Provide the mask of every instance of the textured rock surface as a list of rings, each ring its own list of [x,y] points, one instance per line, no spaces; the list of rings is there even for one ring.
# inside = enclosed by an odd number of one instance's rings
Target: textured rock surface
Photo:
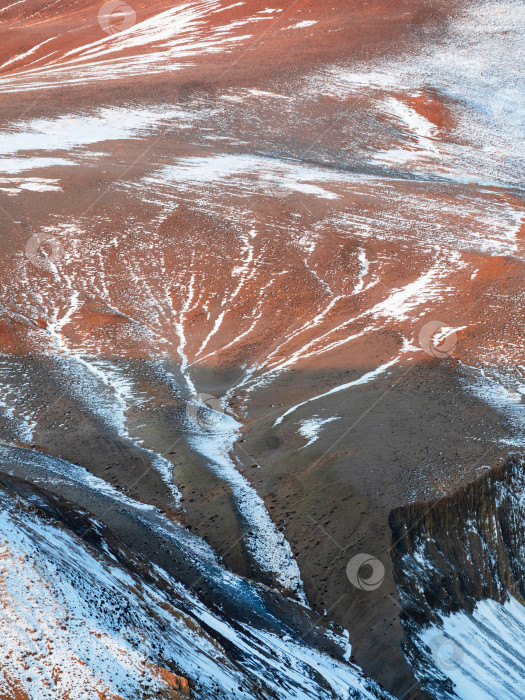
[[[390,519],[394,542],[393,551],[394,570],[402,608],[401,619],[408,638],[404,651],[426,682],[426,689],[438,697],[454,697],[453,686],[443,673],[437,673],[421,644],[421,629],[442,626],[444,618],[460,611],[474,612],[479,602],[488,599],[501,603],[508,601],[510,596],[522,606],[525,602],[525,514],[524,509],[525,473],[522,461],[512,461],[439,501],[410,505],[391,512]],[[519,668],[518,649],[516,647],[516,662]]]
[[[353,662],[400,699],[426,697],[405,652],[415,638],[403,617],[411,604],[420,630],[437,615],[474,610],[477,598],[517,596],[515,562],[523,531],[509,520],[513,492],[495,502],[501,464],[524,451],[523,321],[524,11],[522,2],[413,0],[270,3],[204,0],[115,3],[8,1],[0,4],[0,409],[1,472],[44,487],[103,524],[128,547],[190,589],[203,572],[160,531],[180,526],[195,548],[211,546],[225,576],[272,592],[267,613],[307,640],[324,619],[348,631]],[[392,532],[423,515],[433,539],[456,563],[432,578],[393,545]],[[353,587],[346,574],[348,561],[362,552],[381,560],[386,572],[382,586],[370,592]],[[114,505],[116,496],[159,509],[156,535]],[[311,652],[334,654],[343,667],[345,651],[314,635]],[[215,613],[215,583],[198,583],[204,606]],[[496,573],[484,559],[481,536],[498,563]],[[116,489],[108,512],[105,487]],[[436,606],[417,598],[422,587]],[[53,483],[56,468],[71,474]],[[312,609],[298,614],[298,600]],[[97,490],[84,491],[95,476]],[[292,689],[309,682],[293,678]]]

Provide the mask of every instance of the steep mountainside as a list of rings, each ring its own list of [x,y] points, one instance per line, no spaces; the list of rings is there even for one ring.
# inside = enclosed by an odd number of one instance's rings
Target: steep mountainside
[[[1,692],[24,698],[69,697],[78,678],[102,698],[167,697],[302,697],[491,698],[501,700],[499,681],[476,677],[465,650],[464,674],[438,669],[426,641],[436,627],[453,636],[463,625],[470,648],[522,624],[523,527],[521,462],[524,452],[524,199],[525,9],[520,0],[353,0],[273,2],[254,0],[67,1],[0,1],[0,451],[6,568],[4,685]],[[508,697],[520,687],[519,642],[501,641],[508,663],[486,653],[482,661],[497,680],[509,676]],[[135,616],[121,624],[121,607],[102,609],[113,594],[128,602]],[[33,678],[11,647],[19,644],[25,655],[39,655]],[[24,589],[39,585],[33,602],[14,615]],[[491,630],[472,631],[484,609],[494,618]],[[60,660],[46,659],[44,646],[55,638]],[[63,575],[73,556],[79,560],[72,580]],[[89,632],[78,645],[84,610]],[[50,606],[62,615],[43,624]]]

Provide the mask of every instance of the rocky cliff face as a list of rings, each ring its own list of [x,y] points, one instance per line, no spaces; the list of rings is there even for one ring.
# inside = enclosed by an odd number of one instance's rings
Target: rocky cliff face
[[[490,599],[499,603],[506,603],[510,596],[523,604],[525,593],[525,470],[523,462],[511,459],[507,464],[447,497],[432,502],[415,504],[392,511],[390,518],[394,544],[393,551],[394,570],[402,608],[401,620],[407,636],[405,654],[422,679],[423,686],[436,697],[456,697],[450,679],[434,665],[428,646],[420,644],[421,631],[433,626],[441,629],[444,618],[460,611],[473,613],[479,601]]]

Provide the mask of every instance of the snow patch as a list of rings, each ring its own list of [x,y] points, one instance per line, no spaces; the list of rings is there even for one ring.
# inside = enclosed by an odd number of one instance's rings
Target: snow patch
[[[453,682],[455,697],[466,700],[522,700],[525,662],[525,607],[511,596],[503,605],[493,600],[483,600],[478,603],[472,615],[462,611],[444,617],[440,627],[432,627],[420,633],[419,638],[431,652],[435,666]]]
[[[316,415],[311,418],[301,421],[299,429],[300,435],[309,441],[304,445],[302,449],[307,447],[319,439],[321,429],[325,425],[334,421],[340,420],[340,416],[335,416],[327,418],[322,418]]]

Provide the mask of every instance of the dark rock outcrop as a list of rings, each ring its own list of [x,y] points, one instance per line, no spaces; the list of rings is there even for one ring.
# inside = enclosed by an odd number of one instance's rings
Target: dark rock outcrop
[[[430,660],[417,637],[422,628],[440,624],[442,616],[462,610],[471,613],[479,600],[490,599],[503,603],[511,595],[523,604],[525,596],[525,464],[513,458],[500,468],[492,471],[450,496],[429,503],[417,503],[391,511],[390,518],[393,540],[392,556],[396,582],[402,607],[401,619],[407,638],[404,651],[412,666],[421,673],[428,672],[427,689],[437,697],[455,697],[450,680],[430,666]]]

